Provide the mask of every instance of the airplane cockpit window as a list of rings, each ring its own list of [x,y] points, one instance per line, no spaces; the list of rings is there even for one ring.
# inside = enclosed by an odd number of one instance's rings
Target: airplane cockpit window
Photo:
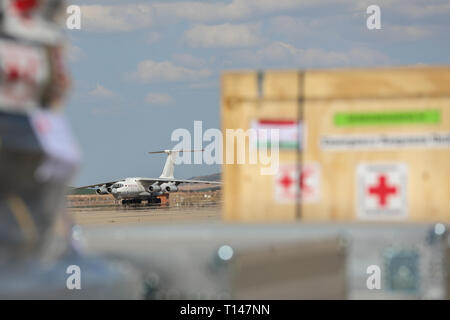
[[[111,187],[114,188],[119,188],[123,187],[123,184],[115,184]]]

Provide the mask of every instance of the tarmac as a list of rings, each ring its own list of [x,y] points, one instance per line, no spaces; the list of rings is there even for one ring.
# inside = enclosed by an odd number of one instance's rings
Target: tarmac
[[[67,208],[70,214],[77,225],[84,226],[114,226],[138,224],[173,223],[183,222],[181,223],[215,222],[221,220],[221,206],[220,202],[211,202],[198,205],[190,205],[186,206],[182,205],[176,206],[171,205],[139,206],[125,206],[119,205],[97,206],[92,206],[72,208]]]

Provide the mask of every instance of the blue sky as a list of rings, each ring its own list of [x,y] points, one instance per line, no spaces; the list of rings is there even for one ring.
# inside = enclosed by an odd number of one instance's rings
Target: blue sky
[[[450,2],[441,0],[263,0],[193,1],[137,1],[96,0],[68,2],[81,6],[81,30],[67,30],[68,42],[68,61],[74,85],[67,102],[67,113],[84,155],[83,163],[74,185],[88,184],[131,176],[155,177],[160,175],[165,159],[163,155],[147,155],[147,151],[164,149],[176,145],[169,138],[175,128],[186,128],[192,131],[194,120],[203,120],[203,128],[220,128],[220,93],[219,80],[221,72],[232,69],[326,68],[450,64]],[[181,165],[176,168],[175,175],[181,179],[220,171],[219,165]],[[381,7],[381,30],[368,30],[366,26],[366,9],[372,3]]]

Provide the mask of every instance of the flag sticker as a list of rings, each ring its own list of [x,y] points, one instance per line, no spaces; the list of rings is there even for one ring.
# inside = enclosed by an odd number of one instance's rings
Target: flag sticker
[[[258,148],[270,148],[273,143],[271,135],[271,130],[278,130],[279,134],[279,149],[303,149],[305,131],[304,124],[296,120],[275,120],[261,119],[259,120],[253,120],[250,127],[255,134],[252,138],[252,146]]]
[[[387,219],[406,219],[408,215],[407,189],[408,175],[407,164],[394,163],[392,164],[362,164],[358,165],[357,170],[356,195],[357,193],[357,214],[360,219],[382,220]]]

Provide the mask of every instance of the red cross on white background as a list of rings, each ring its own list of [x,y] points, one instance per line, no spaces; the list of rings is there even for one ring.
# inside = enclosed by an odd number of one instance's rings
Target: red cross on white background
[[[283,203],[290,203],[299,202],[301,200],[305,202],[314,202],[318,201],[320,193],[320,172],[319,165],[311,163],[302,165],[302,170],[299,170],[299,166],[294,164],[287,164],[281,165],[278,172],[275,176],[274,184],[275,192],[275,201]]]
[[[356,175],[356,188],[355,192],[357,197],[357,217],[364,219],[402,219],[407,217],[408,213],[408,200],[407,196],[408,174],[408,169],[406,164],[400,163],[375,163],[371,164],[361,164],[357,166]]]

